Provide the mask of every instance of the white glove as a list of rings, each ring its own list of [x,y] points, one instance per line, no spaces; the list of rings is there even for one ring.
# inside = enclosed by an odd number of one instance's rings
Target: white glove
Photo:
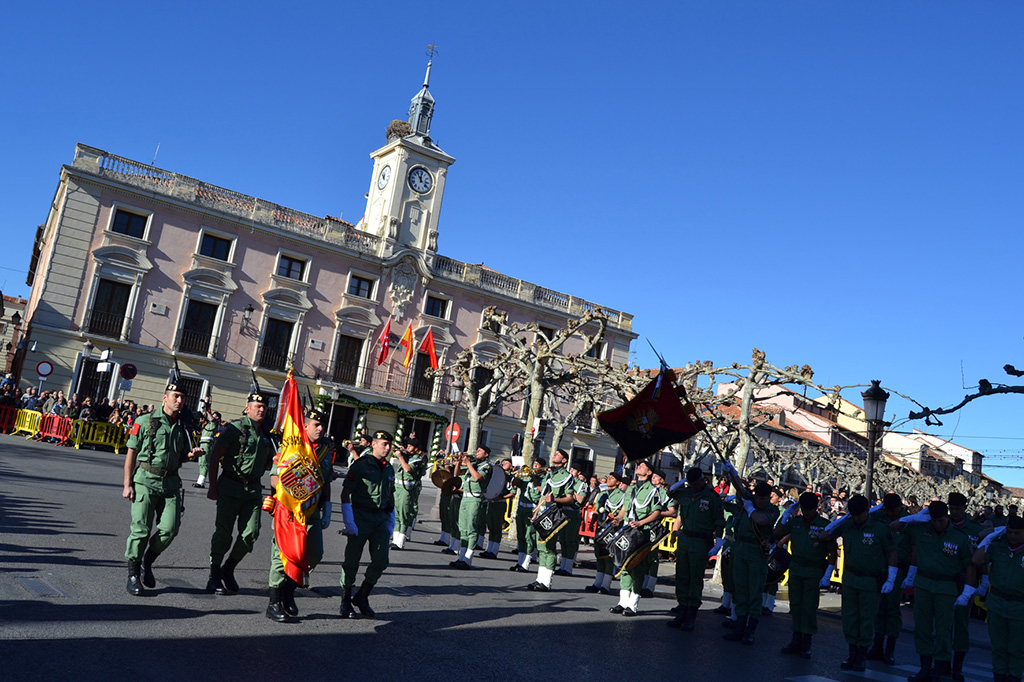
[[[899,520],[906,524],[915,524],[928,522],[932,519],[929,512],[926,508],[914,514],[903,517]]]
[[[712,548],[708,553],[708,557],[711,558],[717,555],[722,547],[726,542],[725,538],[718,538]]]
[[[990,579],[988,573],[981,576],[979,587],[976,589],[975,595],[980,598],[984,597],[987,593],[989,587],[989,583]]]
[[[321,526],[323,530],[324,529],[328,528],[331,522],[332,512],[332,502],[328,500],[324,504],[322,512]]]
[[[342,503],[342,512],[345,528],[343,533],[350,535],[358,535],[359,532],[354,519],[353,509],[351,503]]]
[[[393,509],[389,517],[387,529],[388,535],[390,536],[393,534],[396,521],[395,513]]]
[[[960,595],[955,602],[955,606],[966,606],[969,602],[977,589],[969,585],[965,585]]]
[[[869,513],[873,513],[882,510],[884,507],[884,503],[880,503],[872,507],[869,511]]]
[[[981,540],[978,546],[979,549],[987,550],[987,549],[995,539],[1005,534],[1006,530],[1006,526],[1001,526]]]
[[[799,505],[794,503],[788,506],[783,513],[779,520],[778,524],[784,526],[793,515]]]
[[[890,594],[894,588],[898,569],[894,566],[889,566],[888,571],[888,578],[881,588],[881,594]]]
[[[825,533],[832,535],[837,528],[850,518],[848,513],[844,515],[833,521],[827,525],[825,529]]]
[[[669,493],[673,493],[680,489],[682,489],[685,484],[685,479],[681,479],[675,483],[669,488]]]
[[[743,507],[747,511],[748,515],[752,515],[755,511],[754,505],[752,501],[748,499],[744,499],[742,503]]]
[[[904,580],[901,585],[901,589],[907,589],[913,586],[915,577],[917,572],[917,566],[911,565],[908,570],[907,576]]]
[[[825,573],[823,577],[819,583],[819,589],[823,588],[827,588],[830,586],[831,578],[834,572],[835,567],[834,564],[829,564],[826,569]]]

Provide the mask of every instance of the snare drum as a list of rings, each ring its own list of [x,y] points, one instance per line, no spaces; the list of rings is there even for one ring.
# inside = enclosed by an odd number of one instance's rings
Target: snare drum
[[[594,541],[595,555],[598,559],[607,559],[612,555],[611,546],[616,538],[623,529],[623,525],[618,525],[608,522],[600,527],[596,532]]]
[[[664,537],[668,535],[668,529],[660,523],[653,523],[640,528],[632,528],[627,525],[611,544],[611,554],[613,565],[614,576],[619,577],[623,571],[630,570],[636,567],[647,555],[650,551],[654,550]]]
[[[545,543],[555,536],[562,528],[568,524],[569,520],[562,508],[556,505],[551,504],[532,521],[532,525],[537,532],[540,542]]]

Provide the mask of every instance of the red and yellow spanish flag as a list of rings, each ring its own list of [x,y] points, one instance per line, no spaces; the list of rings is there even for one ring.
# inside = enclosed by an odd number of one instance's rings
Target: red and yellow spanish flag
[[[408,368],[414,356],[414,341],[412,329],[412,323],[411,321],[405,333],[400,340],[400,346],[405,346],[405,352],[403,360],[404,367]]]
[[[286,575],[300,585],[305,585],[309,569],[306,547],[308,517],[316,507],[323,483],[314,449],[305,432],[303,411],[295,380],[289,371],[283,392],[284,401],[278,406],[284,416],[280,419],[281,431],[281,443],[276,470],[278,481],[275,493],[276,503],[274,514],[274,534],[278,550]]]

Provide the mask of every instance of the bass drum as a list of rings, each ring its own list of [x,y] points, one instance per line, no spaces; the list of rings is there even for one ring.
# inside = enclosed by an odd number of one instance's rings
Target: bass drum
[[[538,534],[539,542],[546,543],[559,532],[562,528],[568,524],[569,520],[564,511],[556,505],[551,504],[532,521],[532,525]]]
[[[766,584],[774,584],[780,582],[790,567],[792,557],[785,547],[776,545],[769,554],[767,565],[768,570]]]
[[[607,559],[612,555],[611,547],[615,539],[623,530],[623,526],[608,522],[600,527],[595,534],[594,545],[596,558],[601,559]]]
[[[669,533],[668,528],[660,523],[653,523],[640,528],[625,527],[621,533],[615,538],[611,545],[611,556],[613,563],[613,572],[615,577],[619,577],[623,571],[630,570],[637,566]]]
[[[505,494],[506,474],[502,468],[498,467],[492,467],[489,480],[486,488],[484,492],[484,497],[488,500],[493,500]]]

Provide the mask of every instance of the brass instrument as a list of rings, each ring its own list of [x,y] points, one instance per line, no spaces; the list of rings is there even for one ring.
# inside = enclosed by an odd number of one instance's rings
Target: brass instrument
[[[515,467],[508,472],[510,477],[514,477],[523,480],[528,480],[535,476],[538,476],[549,471],[551,467],[544,467],[534,468],[525,464],[520,467]]]
[[[462,481],[460,477],[456,476],[446,468],[456,465],[461,457],[461,455],[453,455],[449,454],[435,461],[435,468],[431,475],[431,482],[438,488],[442,489],[442,495],[449,496],[453,494],[452,490],[460,488]],[[445,492],[446,488],[450,492]],[[452,481],[456,483],[449,483]]]

